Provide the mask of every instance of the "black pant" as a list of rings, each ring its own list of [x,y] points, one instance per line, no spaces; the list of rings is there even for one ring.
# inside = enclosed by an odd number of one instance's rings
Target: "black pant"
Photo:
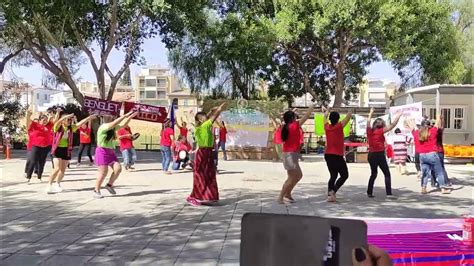
[[[331,154],[325,154],[325,159],[328,169],[330,173],[330,178],[328,184],[328,192],[332,191],[337,192],[348,178],[348,168],[343,156]],[[338,180],[337,178],[339,173],[340,177]]]
[[[28,151],[27,154],[27,160],[25,166],[24,173],[27,174],[29,166],[31,163],[30,159],[30,155],[31,151]],[[34,172],[35,173],[37,173],[38,165],[39,164],[35,165]]]
[[[377,171],[379,166],[385,177],[385,182],[386,194],[388,195],[392,195],[391,186],[391,177],[389,168],[386,159],[384,150],[380,152],[369,152],[368,155],[368,161],[370,165],[371,171],[371,173],[368,185],[367,193],[368,195],[372,195],[373,193],[373,189],[375,180],[377,176]]]
[[[38,178],[41,179],[48,154],[50,150],[50,147],[43,147],[33,146],[30,152],[28,157],[29,163],[27,171],[27,178],[30,179],[35,169],[35,166],[37,166],[37,170]]]
[[[415,165],[417,172],[420,172],[421,171],[420,162],[419,153],[415,153]]]
[[[77,163],[81,163],[81,160],[82,154],[85,148],[87,148],[87,156],[88,156],[91,163],[93,163],[93,161],[91,151],[91,143],[85,143],[87,144],[81,143],[80,146],[78,157]]]

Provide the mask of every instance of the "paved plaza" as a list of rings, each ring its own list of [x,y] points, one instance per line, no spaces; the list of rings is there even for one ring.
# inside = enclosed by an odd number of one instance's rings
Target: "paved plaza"
[[[321,157],[306,158],[301,164],[304,174],[302,181],[295,189],[294,196],[297,202],[289,205],[278,205],[275,200],[286,176],[281,163],[262,161],[220,161],[218,179],[221,201],[218,206],[192,207],[184,202],[192,187],[192,171],[186,170],[169,176],[162,174],[158,152],[139,152],[139,161],[134,172],[123,172],[116,184],[117,195],[111,196],[103,189],[104,199],[94,199],[92,193],[96,168],[84,165],[76,168],[74,160],[63,182],[64,192],[48,196],[44,191],[46,184],[33,179],[32,184],[28,185],[23,176],[24,154],[15,152],[13,160],[0,160],[1,210],[0,265],[129,265],[239,265],[240,228],[242,215],[247,212],[277,213],[342,217],[447,218],[456,218],[467,212],[472,203],[473,167],[466,165],[448,165],[447,170],[456,188],[450,196],[434,192],[421,196],[419,182],[415,174],[408,176],[399,175],[392,167],[392,179],[393,191],[398,199],[387,199],[384,195],[383,178],[380,173],[376,182],[375,199],[368,199],[365,194],[369,173],[369,164],[348,164],[350,177],[338,194],[338,203],[327,203],[325,195],[328,173],[325,163]],[[414,166],[409,164],[409,170],[414,173]],[[48,161],[46,174],[51,165]]]

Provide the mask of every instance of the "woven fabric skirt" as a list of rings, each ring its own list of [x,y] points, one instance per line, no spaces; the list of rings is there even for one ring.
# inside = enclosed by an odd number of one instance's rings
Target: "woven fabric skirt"
[[[196,152],[195,157],[193,177],[193,188],[192,192],[190,196],[198,200],[205,201],[215,201],[219,200],[219,196],[217,183],[216,176],[216,165],[215,167],[213,148],[199,148]]]

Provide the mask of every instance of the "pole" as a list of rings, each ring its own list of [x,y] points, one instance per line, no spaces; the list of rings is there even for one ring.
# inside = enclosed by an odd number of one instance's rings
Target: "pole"
[[[441,115],[440,108],[440,95],[439,86],[436,90],[436,115],[435,119]]]

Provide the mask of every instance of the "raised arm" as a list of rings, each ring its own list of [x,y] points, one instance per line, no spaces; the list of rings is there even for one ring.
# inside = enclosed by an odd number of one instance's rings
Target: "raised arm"
[[[444,117],[443,115],[439,115],[436,122],[435,126],[440,129],[444,129]]]
[[[400,112],[396,115],[395,119],[389,126],[384,128],[384,133],[391,131],[394,127],[395,128],[398,123],[400,118],[402,114],[402,112]]]
[[[328,123],[329,117],[329,108],[327,108],[323,106],[322,105],[321,110],[324,116],[324,124]]]
[[[102,127],[104,127],[104,130],[109,130],[119,125],[122,121],[130,116],[133,112],[134,111],[130,111],[130,112],[121,116],[117,118],[111,122],[103,124]]]
[[[415,119],[410,119],[406,121],[406,124],[407,126],[410,130],[411,131],[415,130],[416,126],[416,124]]]
[[[30,127],[32,122],[31,118],[32,114],[32,112],[29,108],[26,113],[26,130],[29,130]]]
[[[138,115],[138,112],[134,112],[132,113],[125,118],[124,120],[119,123],[119,127],[124,127],[128,125],[131,119],[132,119]]]
[[[298,122],[300,125],[301,127],[311,115],[314,110],[315,105],[313,103],[308,109],[304,115]]]
[[[352,110],[350,111],[346,114],[346,116],[341,122],[343,129],[346,126],[351,119],[352,118],[352,114],[353,114]]]
[[[222,103],[214,112],[211,116],[210,118],[213,123],[214,123],[219,116],[222,111],[223,106],[224,108],[225,103]]]
[[[71,118],[75,115],[73,114],[67,114],[69,115],[65,115],[55,121],[54,126],[55,129],[58,128],[63,121]]]
[[[87,122],[90,129],[91,121],[96,118],[96,115],[92,114],[94,115],[91,115],[82,120],[77,123],[76,124],[77,127],[80,127]]]
[[[370,123],[371,125],[371,120],[374,112],[374,108],[371,108],[368,116],[367,123],[367,128],[370,128],[371,127]]]

